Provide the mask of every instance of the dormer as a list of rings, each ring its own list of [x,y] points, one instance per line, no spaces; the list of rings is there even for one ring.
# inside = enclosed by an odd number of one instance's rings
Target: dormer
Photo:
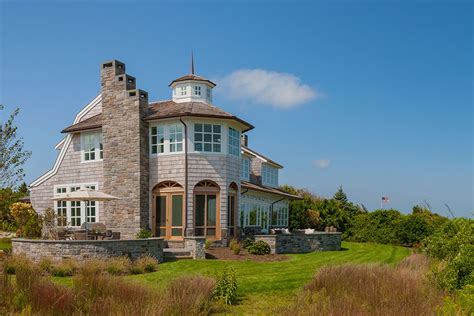
[[[177,103],[190,102],[202,102],[212,104],[212,90],[216,85],[211,81],[202,77],[198,76],[194,74],[190,74],[174,80],[169,85],[172,90],[172,100]]]

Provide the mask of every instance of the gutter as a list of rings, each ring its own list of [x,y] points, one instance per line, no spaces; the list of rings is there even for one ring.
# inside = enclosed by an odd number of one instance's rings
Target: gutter
[[[184,126],[185,152],[185,204],[185,215],[184,219],[185,223],[184,224],[184,229],[183,236],[184,238],[187,234],[187,228],[188,208],[188,132],[186,123],[183,121],[181,115],[179,118],[180,121]]]

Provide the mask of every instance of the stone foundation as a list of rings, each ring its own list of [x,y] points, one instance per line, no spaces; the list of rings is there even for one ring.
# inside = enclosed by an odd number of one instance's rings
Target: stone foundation
[[[304,253],[320,251],[335,251],[341,249],[341,232],[317,232],[310,234],[288,234],[266,235],[255,235],[255,241],[262,240],[270,245],[272,254],[289,253]]]
[[[125,240],[42,240],[20,239],[12,239],[13,254],[18,255],[22,254],[34,261],[39,261],[41,258],[48,257],[53,260],[72,259],[80,260],[90,258],[107,258],[117,256],[126,256],[132,259],[136,259],[142,256],[148,255],[157,258],[161,263],[163,260],[163,252],[164,242],[162,238],[151,238],[149,239]]]

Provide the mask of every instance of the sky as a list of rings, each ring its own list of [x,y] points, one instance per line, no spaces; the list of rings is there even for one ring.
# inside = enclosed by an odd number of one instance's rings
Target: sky
[[[100,92],[99,65],[106,60],[117,59],[126,63],[127,72],[136,77],[138,87],[149,92],[151,102],[171,98],[170,81],[189,72],[190,56],[194,51],[196,73],[216,82],[214,104],[253,124],[256,128],[248,133],[249,146],[285,166],[280,173],[280,183],[306,188],[320,196],[329,197],[342,185],[350,200],[371,209],[381,208],[381,196],[391,199],[383,208],[395,208],[407,214],[415,204],[429,203],[434,211],[447,216],[446,203],[457,216],[473,217],[474,205],[473,168],[473,5],[466,1],[330,1],[155,1],[0,1],[0,102],[10,111],[20,106],[19,132],[32,156],[25,167],[28,184],[51,168],[57,154],[54,147],[64,136],[60,131],[71,124],[76,113]]]

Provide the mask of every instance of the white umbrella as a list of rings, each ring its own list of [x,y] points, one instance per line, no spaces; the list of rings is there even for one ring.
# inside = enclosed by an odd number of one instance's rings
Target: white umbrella
[[[88,188],[83,188],[70,193],[64,194],[59,195],[53,198],[53,200],[58,201],[58,200],[65,201],[106,201],[117,200],[120,198],[105,193]]]

